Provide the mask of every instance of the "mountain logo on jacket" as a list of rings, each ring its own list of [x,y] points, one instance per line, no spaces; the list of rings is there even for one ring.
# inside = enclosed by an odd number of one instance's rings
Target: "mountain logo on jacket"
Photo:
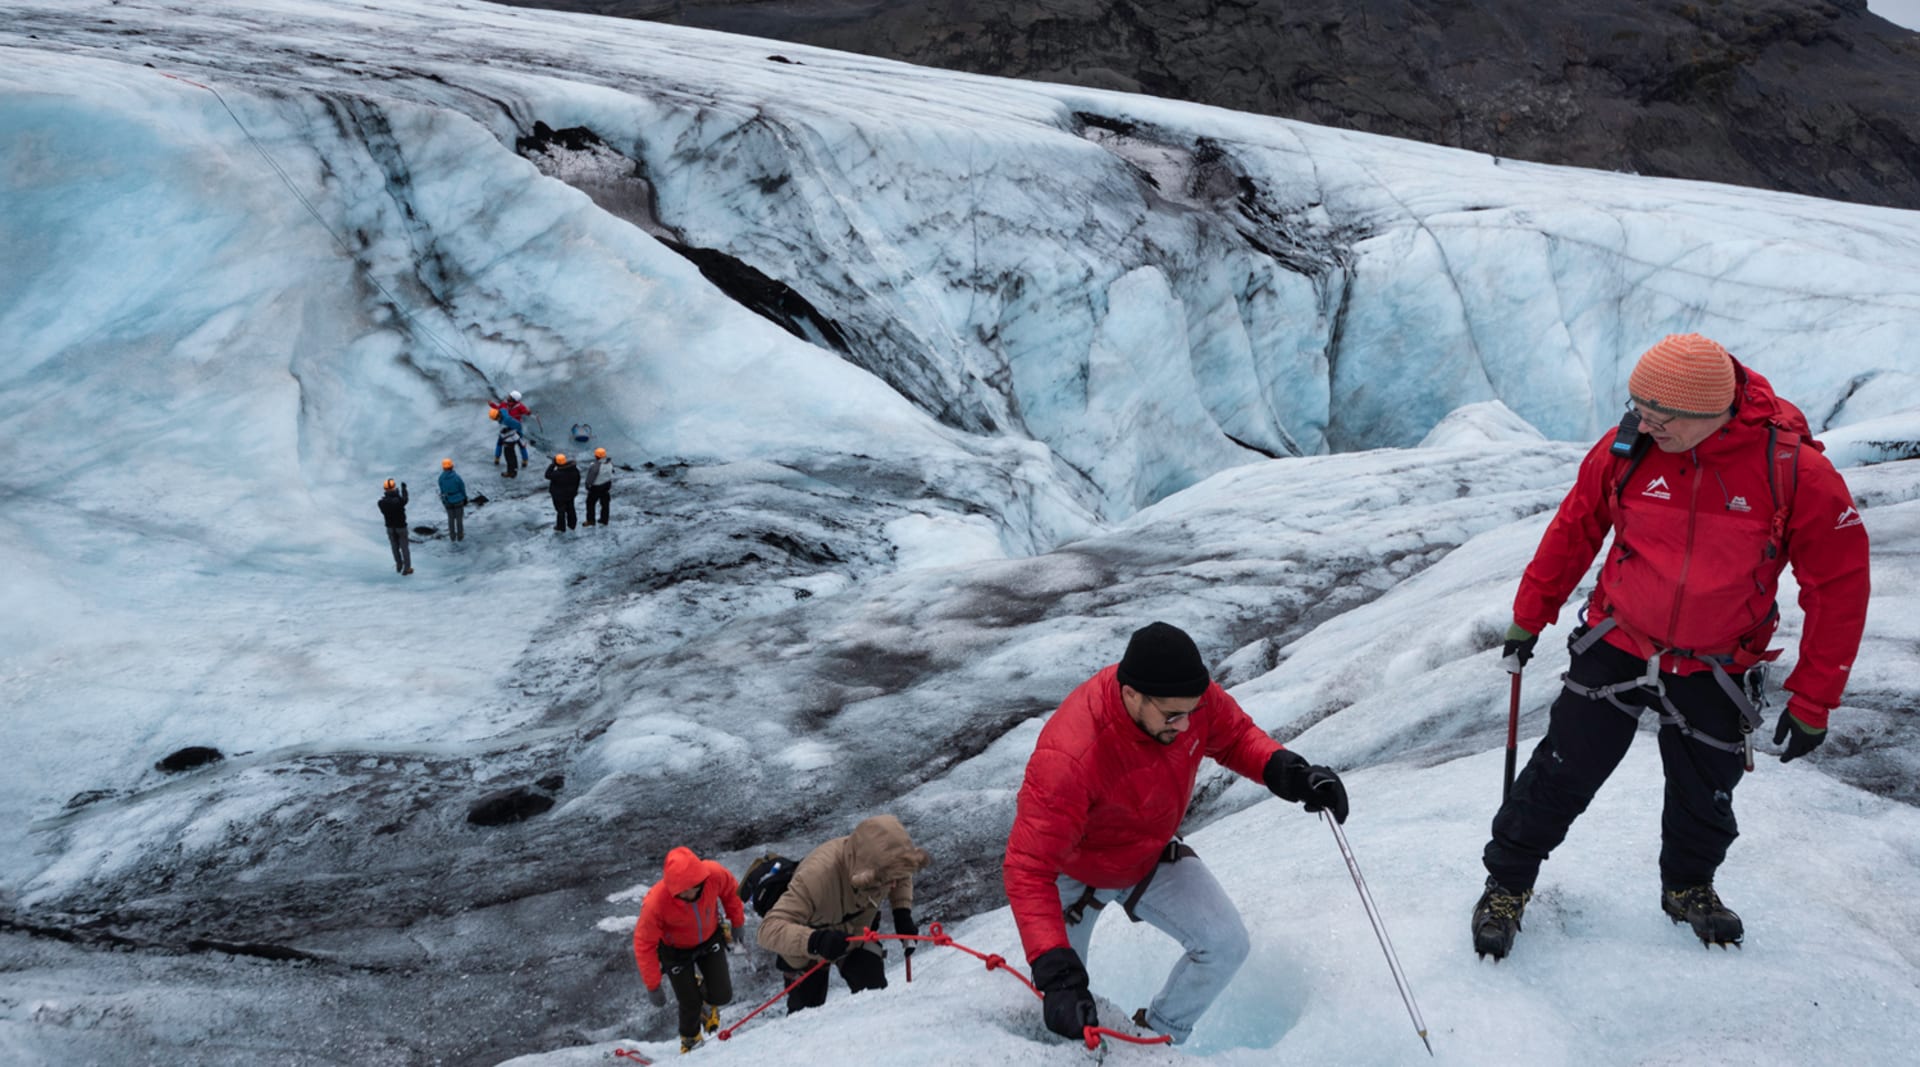
[[[1848,505],[1840,514],[1835,529],[1838,530],[1862,525],[1863,521],[1856,508]]]
[[[1743,496],[1734,496],[1729,502],[1727,506],[1730,511],[1749,512],[1751,509],[1745,497]]]
[[[1650,481],[1642,490],[1642,495],[1662,500],[1671,499],[1670,487],[1663,475]]]

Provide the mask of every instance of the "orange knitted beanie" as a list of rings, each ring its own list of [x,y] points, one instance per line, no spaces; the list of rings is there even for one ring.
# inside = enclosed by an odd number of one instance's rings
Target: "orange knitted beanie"
[[[1667,415],[1694,418],[1712,418],[1728,413],[1735,395],[1735,375],[1731,356],[1721,345],[1699,334],[1668,335],[1641,356],[1629,379],[1629,390],[1635,404]]]

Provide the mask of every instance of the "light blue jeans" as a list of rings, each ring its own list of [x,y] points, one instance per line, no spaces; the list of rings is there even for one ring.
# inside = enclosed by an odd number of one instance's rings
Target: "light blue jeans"
[[[1148,1007],[1147,1020],[1154,1031],[1171,1036],[1177,1045],[1189,1037],[1195,1024],[1229,983],[1250,951],[1249,937],[1237,909],[1199,857],[1185,857],[1174,864],[1160,864],[1135,909],[1138,918],[1175,939],[1186,950]],[[1085,908],[1080,922],[1067,924],[1069,943],[1085,964],[1094,925],[1104,912],[1124,914],[1118,904],[1130,894],[1133,887],[1094,890],[1095,900],[1113,905],[1099,910]],[[1087,886],[1063,874],[1057,881],[1063,912],[1080,898]]]

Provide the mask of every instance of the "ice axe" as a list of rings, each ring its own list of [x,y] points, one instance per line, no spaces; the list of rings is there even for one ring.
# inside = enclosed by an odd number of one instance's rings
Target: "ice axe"
[[[1507,733],[1504,776],[1502,799],[1504,804],[1510,793],[1516,776],[1517,744],[1517,727],[1520,708],[1522,667],[1517,655],[1508,657],[1502,661],[1502,666],[1510,672],[1510,686],[1509,717]]]

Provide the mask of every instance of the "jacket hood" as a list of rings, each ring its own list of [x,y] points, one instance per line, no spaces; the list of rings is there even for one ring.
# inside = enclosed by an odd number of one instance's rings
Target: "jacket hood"
[[[691,849],[684,847],[676,847],[665,857],[663,881],[669,893],[677,895],[703,882],[706,877],[705,866]]]
[[[915,847],[903,825],[893,815],[879,815],[859,823],[849,838],[849,877],[855,888],[865,890],[877,889],[910,876],[930,864],[930,856],[925,850]]]
[[[1762,429],[1770,422],[1801,435],[1803,439],[1811,441],[1813,435],[1805,415],[1793,404],[1778,396],[1768,379],[1734,359],[1737,403],[1733,422]]]

